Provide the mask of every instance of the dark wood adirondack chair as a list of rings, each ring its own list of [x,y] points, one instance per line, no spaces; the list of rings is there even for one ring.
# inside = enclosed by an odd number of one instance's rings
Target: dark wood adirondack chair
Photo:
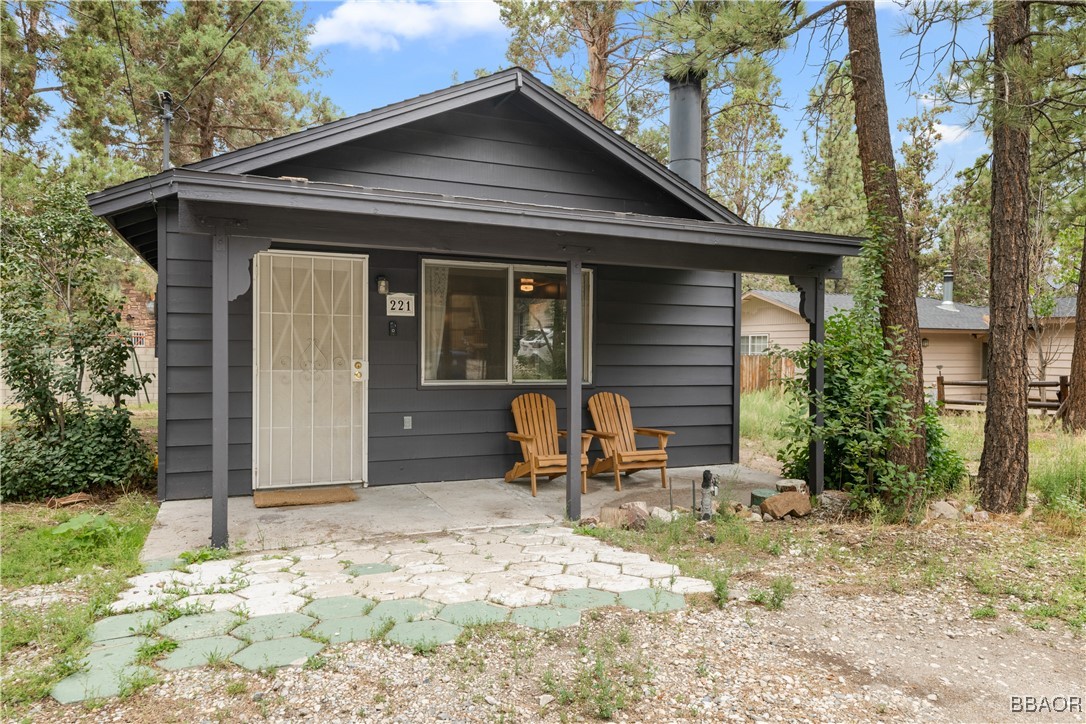
[[[659,469],[663,488],[668,486],[666,469],[668,458],[666,447],[668,438],[676,433],[671,431],[633,426],[631,410],[628,399],[612,392],[602,392],[591,396],[588,405],[595,429],[587,432],[600,440],[604,456],[593,461],[589,474],[594,476],[607,471],[613,471],[616,490],[621,491],[621,474],[648,469]],[[636,436],[656,437],[657,448],[639,449],[636,443]]]
[[[567,437],[567,431],[558,430],[556,404],[550,397],[536,393],[526,393],[515,398],[511,404],[517,432],[507,434],[510,439],[520,443],[523,460],[516,463],[505,475],[505,481],[509,482],[526,476],[530,476],[532,496],[537,496],[537,475],[544,475],[551,479],[567,473],[567,455],[559,450],[559,438]],[[592,436],[584,432],[581,436],[581,493],[587,493],[587,453]]]

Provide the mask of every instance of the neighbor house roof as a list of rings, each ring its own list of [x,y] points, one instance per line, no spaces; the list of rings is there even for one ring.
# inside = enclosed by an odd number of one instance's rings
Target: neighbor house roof
[[[988,307],[954,303],[955,310],[949,310],[941,306],[942,300],[917,297],[916,302],[920,329],[939,330],[988,331]],[[744,299],[755,297],[787,309],[798,314],[800,296],[799,292],[785,292],[761,290],[753,290],[744,294]],[[838,310],[844,311],[852,308],[854,304],[852,294],[827,294],[825,306],[827,316]]]

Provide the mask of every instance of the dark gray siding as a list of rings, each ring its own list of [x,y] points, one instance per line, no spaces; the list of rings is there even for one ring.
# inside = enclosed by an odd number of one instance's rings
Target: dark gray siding
[[[259,175],[304,177],[315,181],[558,206],[688,218],[704,218],[656,186],[548,117],[545,111],[517,97],[495,106],[491,100],[400,127],[259,171]]]

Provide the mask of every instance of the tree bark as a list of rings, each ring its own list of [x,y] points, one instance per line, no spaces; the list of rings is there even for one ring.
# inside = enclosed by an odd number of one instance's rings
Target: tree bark
[[[913,374],[902,393],[913,406],[917,434],[910,444],[893,449],[890,454],[891,460],[919,474],[926,468],[926,439],[919,420],[924,408],[924,393],[920,338],[916,304],[918,289],[918,249],[911,248],[907,238],[891,139],[874,4],[863,0],[850,0],[846,4],[849,50],[859,155],[868,210],[887,242],[882,269],[883,300],[880,312],[882,329],[888,340],[900,335],[898,358]]]
[[[1070,389],[1063,422],[1065,429],[1074,432],[1086,431],[1086,238],[1084,238],[1082,261],[1079,274],[1073,347],[1070,375]]]
[[[588,64],[588,86],[589,94],[587,112],[597,120],[603,122],[607,116],[608,89],[611,66],[608,51],[615,30],[617,13],[621,6],[620,2],[610,2],[597,3],[569,3],[573,23],[585,44]]]
[[[1027,330],[1028,320],[1030,127],[1028,122],[1029,88],[1019,69],[1032,61],[1029,42],[1018,42],[1029,32],[1028,5],[1020,2],[994,3],[992,30],[994,57],[994,93],[992,113],[992,187],[990,249],[990,361],[984,443],[979,471],[980,501],[985,509],[995,512],[1009,512],[1025,507],[1028,483],[1028,391]]]

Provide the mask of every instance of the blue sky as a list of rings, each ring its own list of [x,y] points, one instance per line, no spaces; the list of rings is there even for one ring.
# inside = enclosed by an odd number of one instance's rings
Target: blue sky
[[[395,2],[310,2],[306,7],[306,19],[314,25],[312,40],[316,50],[325,52],[325,63],[330,75],[320,80],[320,88],[348,115],[449,86],[457,78],[462,81],[472,78],[477,68],[496,70],[509,65],[505,58],[508,31],[501,25],[496,7],[488,0],[464,0],[457,2],[419,3],[403,0]],[[784,144],[798,172],[802,173],[804,112],[809,90],[815,85],[822,56],[816,42],[808,49],[811,33],[799,35],[795,46],[781,53],[775,65],[782,91],[781,121],[788,131]],[[902,87],[912,73],[913,64],[902,54],[916,42],[912,36],[901,34],[906,19],[902,10],[890,2],[879,3],[878,19],[894,145],[899,145],[902,136],[896,129],[897,120],[919,113],[922,104],[915,96],[924,89]],[[943,119],[943,141],[939,144],[940,171],[932,176],[945,177],[944,187],[953,180],[953,172],[971,164],[986,148],[981,130],[964,126],[964,119],[949,113]],[[983,26],[966,29],[966,43],[983,38]],[[926,42],[932,47],[945,39],[935,32]],[[931,58],[925,58],[923,78],[931,70]],[[814,10],[822,3],[810,3]]]

